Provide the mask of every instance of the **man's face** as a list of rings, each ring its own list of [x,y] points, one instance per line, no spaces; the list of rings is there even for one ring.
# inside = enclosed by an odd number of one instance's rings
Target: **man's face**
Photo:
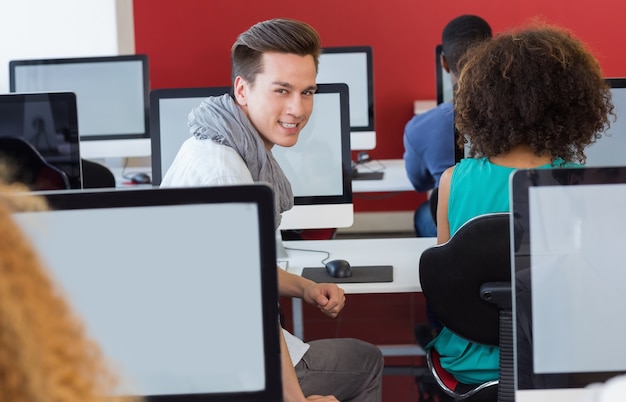
[[[300,132],[307,122],[313,107],[313,95],[316,89],[316,73],[314,61],[312,55],[302,56],[294,54],[271,52],[267,52],[262,55],[263,71],[257,75],[254,84],[250,84],[241,77],[235,78],[234,87],[237,102],[261,136],[267,149],[271,149],[273,145],[288,147],[295,145]]]

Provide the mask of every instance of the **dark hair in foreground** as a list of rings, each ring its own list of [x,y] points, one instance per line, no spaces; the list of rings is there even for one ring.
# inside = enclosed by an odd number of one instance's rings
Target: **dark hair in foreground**
[[[240,76],[250,83],[254,83],[257,74],[261,73],[263,66],[261,60],[263,52],[273,52],[293,54],[304,56],[311,55],[314,59],[315,65],[317,70],[321,44],[319,36],[313,27],[303,22],[290,19],[272,19],[255,24],[246,31],[241,33],[233,45],[231,51],[232,74],[231,78],[233,83],[236,77]]]
[[[467,136],[471,144],[470,156],[481,156],[492,157],[509,151],[517,145],[526,144],[537,155],[550,155],[552,159],[561,158],[567,161],[585,162],[584,148],[602,135],[598,132],[610,126],[609,115],[614,116],[610,88],[604,79],[599,63],[583,44],[564,29],[543,24],[535,24],[528,28],[500,34],[490,41],[484,42],[465,55],[462,61],[463,66],[454,99],[455,105],[455,123],[460,133]],[[459,137],[459,147],[464,141],[464,135]]]

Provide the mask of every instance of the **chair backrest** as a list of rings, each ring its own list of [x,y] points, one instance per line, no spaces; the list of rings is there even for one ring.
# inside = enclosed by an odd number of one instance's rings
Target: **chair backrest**
[[[6,170],[4,180],[11,182],[19,182],[25,184],[33,191],[70,189],[70,183],[67,176],[63,171],[48,163],[34,147],[23,139],[14,137],[0,137],[0,158],[6,166]]]
[[[113,173],[105,166],[99,163],[85,159],[81,159],[83,180],[83,188],[111,188],[116,187],[116,181]]]
[[[481,286],[486,283],[503,282],[510,284],[511,267],[510,248],[510,213],[496,213],[478,216],[467,222],[445,243],[426,250],[421,255],[419,266],[420,280],[424,296],[429,307],[441,322],[445,326],[457,334],[473,342],[495,346],[499,346],[499,320],[500,310],[498,306],[484,300],[481,296]]]

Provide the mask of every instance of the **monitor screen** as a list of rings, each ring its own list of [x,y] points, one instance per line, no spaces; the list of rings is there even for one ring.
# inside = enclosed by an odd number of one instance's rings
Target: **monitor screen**
[[[319,60],[319,65],[317,79],[317,83],[347,83],[349,90],[349,110],[351,137],[351,150],[366,150],[375,149],[376,141],[374,113],[374,90],[373,59],[371,46],[352,46],[350,47],[329,47],[323,48]]]
[[[264,185],[200,188],[67,191],[44,193],[54,210],[45,212],[16,213],[15,217],[33,243],[38,254],[85,325],[87,332],[99,345],[121,379],[116,395],[146,395],[148,401],[280,401],[282,396],[280,369],[277,294],[272,191]]]
[[[514,323],[516,379],[516,401],[535,401],[540,395],[553,396],[576,394],[571,390],[581,389],[594,382],[602,382],[617,375],[626,373],[626,347],[623,341],[626,325],[621,317],[626,298],[622,285],[626,282],[626,272],[623,268],[626,252],[623,246],[626,241],[626,234],[616,222],[623,222],[626,218],[623,202],[626,198],[626,167],[585,168],[520,170],[512,175],[511,200],[515,225],[513,269],[514,285]]]
[[[0,136],[21,138],[31,144],[47,162],[63,171],[66,175],[72,188],[77,189],[82,188],[77,116],[76,97],[74,93],[58,92],[52,93],[0,94]]]
[[[204,87],[200,88],[177,88],[155,89],[150,92],[150,126],[152,155],[151,159],[152,165],[152,184],[160,185],[162,178],[169,168],[183,142],[191,136],[188,124],[188,116],[191,110],[198,106],[204,98],[222,95],[230,91],[230,87]]]
[[[297,144],[290,148],[275,146],[272,151],[278,162],[292,185],[295,207],[283,214],[281,229],[306,229],[347,227],[353,224],[353,211],[351,183],[350,138],[348,103],[348,88],[346,84],[318,84],[318,89],[314,96],[313,112],[307,124],[300,134]],[[187,121],[190,110],[199,105],[203,98],[223,94],[229,91],[229,87],[217,87],[213,88],[196,88],[154,89],[150,94],[151,114],[153,183],[159,184],[182,144],[190,136]]]
[[[87,158],[117,156],[143,156],[123,154],[132,150],[124,150],[124,143],[117,140],[130,140],[145,142],[149,156],[148,95],[149,88],[147,55],[128,55],[123,56],[30,60],[14,60],[9,63],[10,92],[34,92],[67,91],[76,93],[77,101],[79,130],[81,145],[81,155]],[[99,145],[106,141],[116,141],[118,150],[110,151]],[[98,143],[90,144],[91,140]]]
[[[453,97],[453,87],[448,72],[446,72],[441,63],[442,45],[437,45],[435,48],[435,62],[436,84],[436,96],[437,104],[452,101]]]
[[[348,88],[346,84],[318,84],[318,89],[315,95],[313,111],[307,124],[301,132],[297,144],[289,148],[274,146],[272,152],[291,183],[295,198],[293,208],[283,214],[280,229],[306,229],[350,227],[353,222],[352,186],[351,175],[349,113],[348,110]]]
[[[608,78],[606,80],[611,87],[612,100],[615,107],[616,121],[611,121],[611,126],[597,142],[590,145],[584,150],[587,157],[585,165],[590,167],[613,166],[626,166],[626,154],[622,151],[626,149],[626,78]]]

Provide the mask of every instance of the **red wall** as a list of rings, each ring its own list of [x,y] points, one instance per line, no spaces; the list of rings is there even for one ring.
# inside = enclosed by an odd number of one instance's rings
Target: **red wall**
[[[230,85],[230,47],[239,33],[258,21],[275,17],[290,17],[308,22],[320,32],[323,46],[371,45],[374,51],[375,95],[377,148],[369,153],[375,159],[401,158],[403,153],[402,136],[404,126],[413,114],[413,101],[417,99],[431,99],[435,98],[434,69],[434,46],[440,42],[440,33],[444,25],[455,16],[468,13],[480,15],[488,21],[496,32],[517,26],[535,17],[567,27],[590,46],[600,61],[606,76],[626,76],[626,54],[622,43],[626,36],[626,6],[614,0],[579,1],[549,0],[504,1],[482,0],[449,0],[431,1],[409,0],[366,1],[360,0],[318,1],[254,0],[230,1],[208,0],[134,0],[134,11],[136,52],[149,55],[152,88]],[[413,205],[395,208],[410,210]]]

